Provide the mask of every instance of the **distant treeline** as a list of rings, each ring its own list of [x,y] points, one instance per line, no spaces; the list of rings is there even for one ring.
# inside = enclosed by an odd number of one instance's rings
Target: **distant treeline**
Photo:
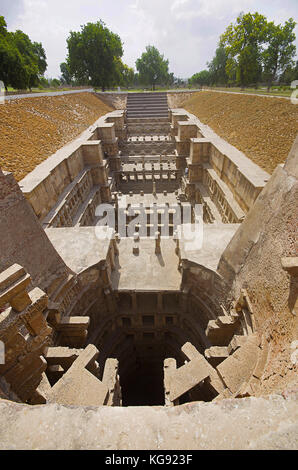
[[[4,17],[0,15],[0,78],[4,83],[6,89],[10,88],[23,90],[34,87],[47,88],[55,88],[61,86],[90,86],[104,90],[117,87],[130,88],[149,87],[154,90],[156,86],[175,87],[187,86],[192,87],[207,85],[239,86],[243,87],[256,86],[265,82],[269,90],[273,84],[289,84],[298,78],[298,62],[293,62],[296,52],[294,28],[296,24],[291,17],[284,25],[268,22],[266,17],[258,13],[239,14],[235,24],[230,24],[220,39],[213,59],[207,65],[207,69],[193,75],[189,80],[177,78],[169,70],[169,61],[153,46],[149,45],[136,62],[136,71],[122,62],[123,44],[119,36],[108,29],[103,21],[82,25],[80,31],[71,31],[67,39],[68,54],[64,62],[60,64],[61,77],[52,79],[43,77],[47,67],[45,51],[41,43],[33,42],[23,31],[9,32]]]
[[[193,75],[188,82],[192,85],[218,85],[239,86],[243,88],[249,86],[256,86],[260,83],[265,83],[269,91],[273,83],[289,84],[298,78],[298,61],[293,60],[296,54],[296,49],[294,42],[296,38],[293,31],[296,24],[291,17],[284,25],[268,22],[266,17],[256,12],[239,15],[235,23],[228,26],[225,32],[221,37],[213,59],[207,65],[207,69]]]

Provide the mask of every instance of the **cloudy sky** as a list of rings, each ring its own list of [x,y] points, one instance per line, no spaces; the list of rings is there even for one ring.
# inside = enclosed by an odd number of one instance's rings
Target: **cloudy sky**
[[[21,29],[34,41],[42,42],[47,54],[48,68],[45,76],[56,77],[60,75],[59,64],[65,60],[67,52],[66,39],[70,31],[78,31],[81,25],[102,19],[111,30],[120,36],[124,44],[124,52],[123,61],[134,68],[135,62],[145,49],[146,45],[154,45],[169,59],[171,71],[178,77],[186,78],[206,67],[206,62],[212,59],[219,37],[230,23],[234,21],[240,12],[257,11],[276,23],[282,23],[292,16],[298,23],[298,0],[0,0],[0,16],[4,15],[10,31]],[[298,27],[296,26],[295,32],[298,39]],[[298,40],[296,44],[298,51]]]

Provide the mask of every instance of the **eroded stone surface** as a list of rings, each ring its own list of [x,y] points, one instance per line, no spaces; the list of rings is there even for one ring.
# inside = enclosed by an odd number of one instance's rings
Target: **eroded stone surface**
[[[66,407],[59,405],[29,406],[0,401],[0,449],[77,449],[132,450],[137,449],[170,450],[183,449],[190,450],[199,449],[203,450],[212,449],[296,449],[298,444],[298,433],[297,422],[298,414],[297,401],[292,397],[286,400],[281,396],[273,396],[266,398],[227,399],[216,403],[192,403],[173,408],[147,407],[114,408],[106,407]]]

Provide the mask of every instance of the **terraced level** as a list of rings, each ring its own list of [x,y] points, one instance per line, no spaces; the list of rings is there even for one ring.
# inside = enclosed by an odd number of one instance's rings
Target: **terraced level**
[[[98,448],[109,443],[116,448],[207,448],[201,429],[211,437],[210,448],[248,448],[255,439],[261,448],[264,434],[275,447],[281,436],[293,434],[293,399],[290,392],[297,383],[295,355],[297,326],[297,257],[294,246],[295,209],[297,205],[297,140],[284,166],[278,166],[272,177],[189,112],[181,108],[170,108],[166,93],[129,94],[126,110],[114,110],[99,118],[78,137],[45,160],[17,184],[12,174],[0,171],[0,309],[0,344],[5,346],[4,360],[0,358],[0,443],[2,439],[2,415],[6,421],[6,432],[11,432],[16,411],[33,416],[32,409],[58,423],[48,430],[49,445],[39,436],[40,448],[58,444],[54,432],[61,423],[67,427],[68,444],[61,438],[61,448],[94,447],[94,431]],[[253,427],[243,437],[234,422],[243,423],[243,415]],[[77,439],[76,428],[84,429],[86,418],[93,433]],[[283,431],[278,431],[270,412],[283,418]],[[287,399],[282,403],[270,394],[282,392]],[[143,424],[142,435],[135,436],[140,418]],[[29,436],[25,421],[22,426],[24,436]],[[293,446],[293,436],[285,447]],[[42,418],[36,429],[42,431]]]

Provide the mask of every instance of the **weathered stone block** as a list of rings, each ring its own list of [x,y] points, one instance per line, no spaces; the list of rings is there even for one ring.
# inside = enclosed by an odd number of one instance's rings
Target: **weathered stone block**
[[[255,336],[255,340],[247,341],[245,345],[236,350],[233,354],[223,361],[217,368],[219,374],[226,385],[232,393],[236,393],[244,382],[247,382],[250,378],[255,368],[260,350],[258,346],[259,341]]]

